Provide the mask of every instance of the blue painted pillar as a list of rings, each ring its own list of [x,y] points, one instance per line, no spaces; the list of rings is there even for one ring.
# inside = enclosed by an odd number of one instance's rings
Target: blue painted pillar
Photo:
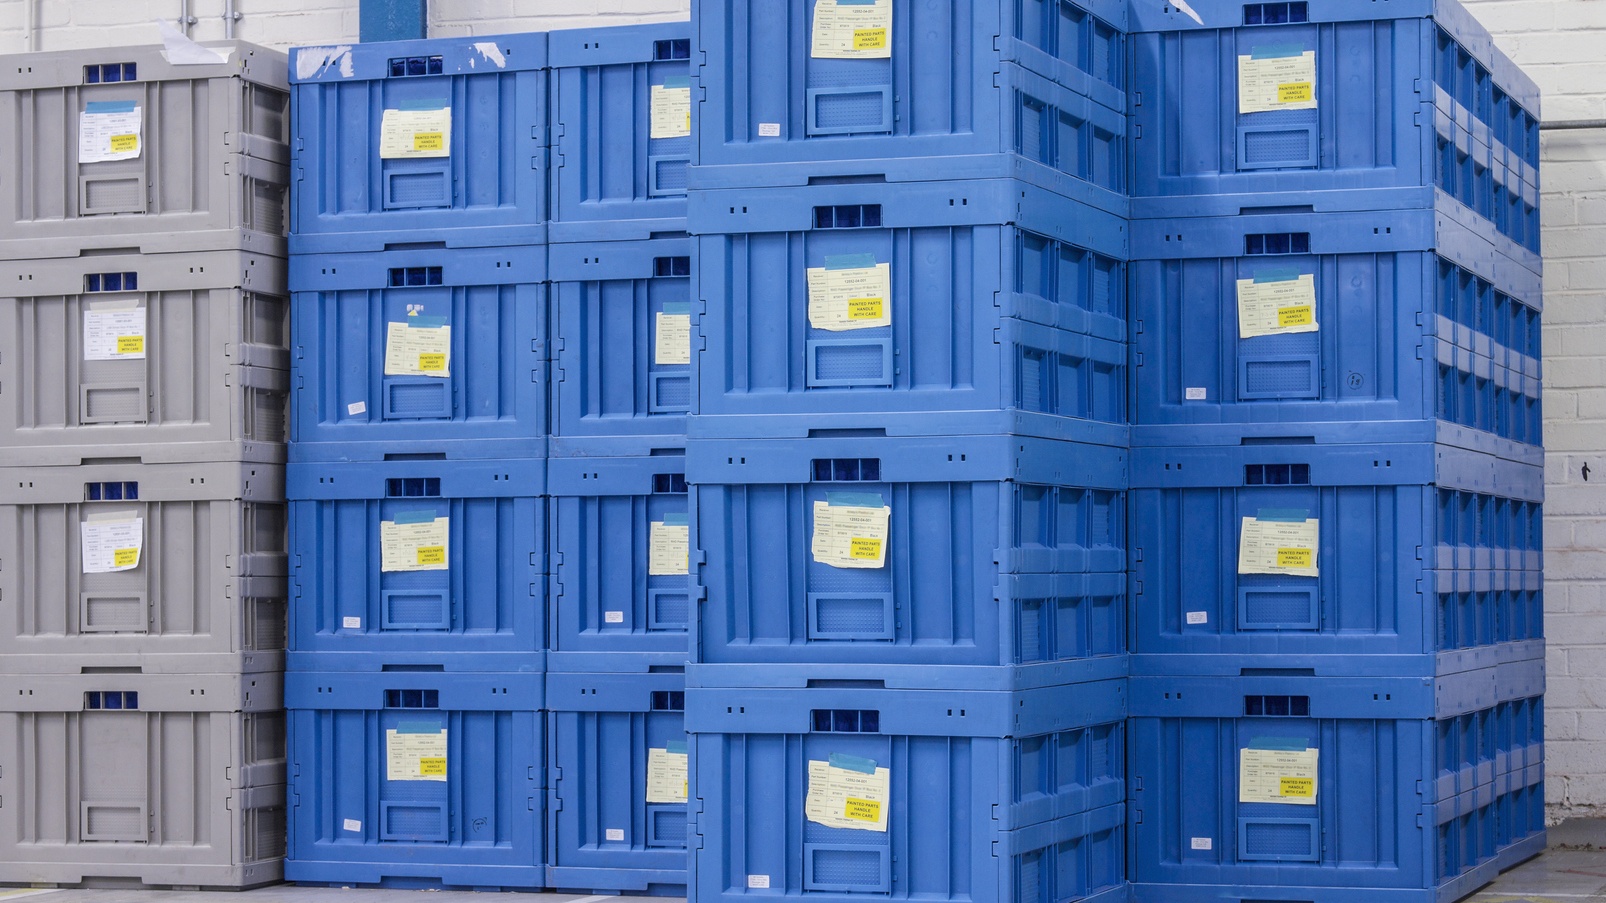
[[[392,41],[425,38],[427,26],[427,0],[360,0],[359,11],[359,37],[362,42]]]

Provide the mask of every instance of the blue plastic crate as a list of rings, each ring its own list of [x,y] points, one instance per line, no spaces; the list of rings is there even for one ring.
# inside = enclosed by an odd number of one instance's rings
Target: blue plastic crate
[[[697,247],[693,294],[698,301],[694,416],[687,429],[694,435],[732,437],[806,436],[812,429],[875,428],[892,435],[1017,433],[1118,445],[1127,444],[1124,256],[1127,252],[1125,221],[1017,181],[994,180],[920,185],[845,185],[693,194],[691,221]],[[875,271],[884,265],[886,295],[865,315],[883,314],[866,327],[853,326],[845,297],[810,302],[811,273],[819,286],[833,268],[851,270],[866,280],[860,291],[882,292]]]
[[[675,544],[688,534],[684,449],[674,448],[653,456],[564,458],[549,461],[551,591],[548,668],[554,671],[620,671],[684,665],[688,655],[687,633],[693,601],[688,562],[655,562],[653,549],[671,558]]]
[[[447,674],[414,672],[374,673],[290,672],[285,680],[290,780],[289,843],[284,878],[303,884],[410,888],[535,889],[545,887],[545,723],[541,674]]]
[[[1120,680],[1013,693],[844,689],[689,690],[686,725],[691,732],[692,796],[699,801],[689,876],[690,894],[701,901],[763,898],[777,893],[843,903],[873,894],[941,901],[1028,903],[1035,900],[1125,901],[1125,686]],[[881,816],[883,830],[836,827],[808,819],[806,802],[812,773],[831,767],[884,770],[887,792],[859,814]]]
[[[293,48],[290,52],[292,95],[291,254],[369,252],[420,242],[442,242],[453,249],[543,243],[548,212],[548,107],[547,34],[533,33]],[[439,136],[447,155],[383,158],[383,126],[388,113],[407,154],[428,136]],[[449,129],[435,128],[429,117],[395,115],[450,109]]]
[[[684,673],[570,673],[549,675],[547,689],[549,753],[548,767],[548,887],[582,893],[617,893],[686,896],[687,835],[688,736],[684,730],[685,678]]]
[[[1445,442],[1535,464],[1541,463],[1541,283],[1538,275],[1498,254],[1487,242],[1448,217],[1373,212],[1234,216],[1133,223],[1134,261],[1129,265],[1133,310],[1133,445],[1236,445],[1246,437],[1305,435],[1320,443]],[[1239,314],[1269,282],[1293,287],[1309,277],[1306,291],[1284,290],[1282,305],[1295,314],[1314,301],[1298,331],[1271,328],[1264,334],[1241,337],[1253,319]]]
[[[1542,470],[1442,445],[1318,446],[1295,444],[1229,448],[1135,449],[1131,506],[1133,673],[1233,675],[1243,668],[1299,668],[1318,675],[1440,674],[1535,657],[1543,648]],[[1255,554],[1255,544],[1277,553]]]
[[[1485,746],[1476,757],[1444,742],[1446,721],[1455,727],[1505,701],[1528,698],[1534,705],[1543,687],[1543,663],[1535,660],[1523,673],[1471,672],[1436,681],[1413,678],[1334,679],[1291,676],[1237,676],[1222,678],[1134,678],[1131,682],[1131,791],[1129,815],[1134,900],[1197,901],[1291,899],[1344,903],[1381,899],[1435,903],[1457,900],[1489,880],[1503,867],[1498,860],[1496,786],[1490,774],[1494,749]],[[1258,785],[1242,777],[1247,766],[1262,775]]]
[[[546,620],[546,513],[544,461],[451,462],[437,461],[289,465],[291,594],[289,669],[333,671],[378,671],[415,665],[450,671],[537,672],[543,670]],[[445,549],[435,550],[425,524],[445,533]],[[386,534],[393,535],[393,560],[386,562]],[[432,565],[428,570],[399,570],[421,563]]]
[[[683,443],[691,400],[692,360],[690,285],[692,241],[683,236],[675,239],[559,244],[547,248],[552,298],[553,369],[551,454],[555,457],[587,454],[602,436],[615,444],[630,436],[633,450],[613,454],[641,454],[651,447]],[[685,345],[674,347],[684,333]],[[660,349],[659,336],[667,340]]]
[[[938,681],[956,669],[983,687],[1039,686],[1125,674],[1125,625],[1121,610],[1126,555],[1125,450],[1006,436],[910,439],[854,436],[797,440],[692,440],[687,448],[693,570],[704,598],[693,610],[693,662],[740,667],[762,666],[774,681],[804,671],[813,676]],[[820,509],[844,505],[853,513],[889,508],[884,535],[860,539],[862,566],[838,565],[830,545],[814,551],[840,517]]]
[[[1495,826],[1497,858],[1503,871],[1544,851],[1546,840],[1544,809],[1544,782],[1543,765],[1531,770],[1513,773],[1496,781]]]
[[[395,251],[382,254],[300,255],[291,261],[292,398],[291,459],[298,461],[382,460],[393,454],[443,453],[452,458],[523,458],[543,456],[548,418],[547,286],[544,247]],[[420,334],[449,347],[443,377],[413,367],[414,372],[387,376],[392,328],[448,331]]]
[[[691,23],[681,22],[552,31],[547,36],[552,85],[551,223],[547,233],[552,242],[646,239],[656,232],[683,230],[687,173],[691,151]],[[669,119],[684,105],[685,121]]]

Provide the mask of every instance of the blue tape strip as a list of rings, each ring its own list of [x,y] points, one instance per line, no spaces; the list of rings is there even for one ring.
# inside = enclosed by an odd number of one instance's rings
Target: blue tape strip
[[[883,497],[880,493],[864,492],[827,492],[826,497],[827,504],[831,506],[850,506],[855,507],[878,508],[884,507]]]
[[[430,509],[418,509],[397,513],[393,518],[393,523],[403,524],[429,523],[437,518],[437,511]]]
[[[849,755],[833,753],[828,756],[828,764],[833,767],[873,775],[876,769],[876,760]]]
[[[662,307],[662,312],[666,314],[684,314],[689,315],[690,311],[690,307],[689,302],[665,302]]]
[[[1256,520],[1270,522],[1303,522],[1308,520],[1308,509],[1279,508],[1261,508],[1256,515]]]
[[[688,525],[688,515],[685,511],[677,513],[667,513],[663,515],[662,522],[667,525]]]
[[[440,722],[405,721],[398,723],[396,729],[398,734],[438,734],[444,729]]]
[[[1251,59],[1267,59],[1284,58],[1301,56],[1307,49],[1301,44],[1272,44],[1252,47]]]
[[[670,741],[666,743],[666,751],[670,753],[687,754],[687,744],[683,741]]]
[[[837,255],[829,255],[824,258],[825,269],[834,270],[875,267],[877,263],[874,254],[868,253],[861,254]]]
[[[667,88],[689,88],[689,76],[666,76],[663,81],[662,87]]]
[[[1310,747],[1305,739],[1301,738],[1275,737],[1255,737],[1250,740],[1249,749],[1285,751],[1303,751]]]
[[[1296,281],[1303,273],[1296,267],[1282,267],[1259,270],[1255,274],[1253,280],[1256,284],[1277,282]]]
[[[99,101],[86,103],[85,113],[126,113],[133,112],[137,109],[135,101]]]
[[[445,99],[431,99],[429,100],[419,100],[401,101],[398,109],[404,111],[437,111],[450,108],[450,102]]]
[[[406,321],[409,327],[414,328],[437,328],[447,326],[447,318],[442,316],[409,316]]]

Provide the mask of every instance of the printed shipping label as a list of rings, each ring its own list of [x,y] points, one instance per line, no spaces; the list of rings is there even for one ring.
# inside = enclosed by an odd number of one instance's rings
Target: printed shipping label
[[[649,138],[654,139],[663,139],[689,137],[691,133],[691,94],[689,86],[664,84],[651,86],[650,101],[650,123]]]
[[[654,364],[663,365],[689,365],[691,361],[691,337],[690,314],[660,312],[655,314]]]
[[[673,752],[663,748],[649,748],[646,803],[686,803],[688,798],[688,755],[683,752]]]
[[[84,361],[134,360],[146,358],[146,309],[140,307],[110,308],[98,307],[84,311],[83,332]]]
[[[1316,786],[1318,758],[1318,750],[1313,748],[1301,750],[1280,750],[1244,748],[1240,750],[1239,785],[1239,803],[1282,803],[1315,806],[1317,793]]]
[[[826,761],[810,760],[809,765],[809,783],[805,806],[805,817],[810,821],[831,827],[883,832],[887,832],[888,804],[890,797],[890,770],[884,767],[876,767],[870,772],[838,767]]]
[[[1299,274],[1297,278],[1268,280],[1240,279],[1236,282],[1240,338],[1281,334],[1315,332],[1320,329],[1314,315],[1316,300],[1313,274]]]
[[[811,42],[811,55],[815,58],[861,59],[891,58],[892,0],[859,0],[853,3],[846,0],[815,0]]]
[[[1245,55],[1238,56],[1239,114],[1280,110],[1316,109],[1317,105],[1315,97],[1316,68],[1314,51],[1304,51],[1295,55],[1272,57],[1268,58]]]
[[[811,551],[814,561],[840,568],[873,569],[884,567],[891,507],[861,507],[850,505],[833,505],[826,501],[816,501],[813,507],[814,525],[811,543]]]
[[[94,515],[82,522],[80,528],[82,573],[89,574],[121,572],[137,568],[142,554],[143,518],[132,511]]]
[[[88,109],[80,114],[79,163],[87,163],[134,159],[140,156],[142,148],[142,109],[131,102],[123,103],[88,103]]]
[[[421,327],[404,322],[393,322],[388,323],[384,369],[386,376],[411,375],[444,378],[450,377],[450,326]]]
[[[832,268],[828,258],[826,267],[812,267],[807,270],[809,323],[813,328],[832,331],[843,331],[890,326],[890,264],[882,263],[861,267]]]
[[[410,110],[386,109],[382,115],[380,153],[381,159],[430,158],[448,157],[450,153],[451,127],[451,108],[434,110]]]
[[[1319,520],[1314,518],[1298,521],[1262,520],[1246,516],[1242,521],[1239,552],[1238,574],[1265,574],[1315,577],[1319,575],[1317,563],[1317,550],[1319,542]]]
[[[675,524],[655,521],[650,523],[649,550],[649,575],[658,576],[688,575],[689,571],[689,526],[685,524]]]
[[[387,728],[387,781],[447,781],[447,732],[444,728],[437,731],[413,732]]]
[[[449,517],[440,516],[432,519],[413,522],[382,521],[380,525],[381,559],[381,571],[388,572],[448,570]]]

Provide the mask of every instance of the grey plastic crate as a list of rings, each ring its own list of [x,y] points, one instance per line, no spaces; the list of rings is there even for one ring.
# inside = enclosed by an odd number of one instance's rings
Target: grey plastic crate
[[[22,259],[76,255],[82,248],[135,248],[145,253],[240,248],[284,257],[288,219],[289,110],[286,54],[245,43],[230,42],[207,45],[230,53],[225,64],[170,65],[159,46],[37,53],[0,57],[0,158],[6,165],[0,180],[0,259]],[[105,112],[88,104],[134,104],[141,117],[137,158],[80,163],[81,114]]]
[[[145,462],[284,461],[289,383],[289,307],[284,260],[249,252],[219,251],[189,254],[115,255],[0,262],[0,376],[0,450],[7,464],[29,466],[72,463],[109,454],[140,456]],[[139,353],[107,361],[104,336],[92,342],[87,333],[116,308],[133,305],[143,312],[143,328],[125,338],[139,341]]]
[[[0,675],[0,794],[6,816],[0,819],[0,883],[73,885],[243,887],[279,881],[284,851],[286,757],[280,674],[175,676],[133,673],[64,675]]]
[[[276,670],[282,667],[287,615],[287,566],[283,466],[262,464],[146,465],[135,462],[0,469],[0,593],[8,613],[0,622],[0,667],[9,672],[78,673],[82,667],[142,667],[146,672],[191,673]],[[81,524],[108,516],[141,519],[138,561],[132,569],[97,573],[93,554],[86,560]]]

